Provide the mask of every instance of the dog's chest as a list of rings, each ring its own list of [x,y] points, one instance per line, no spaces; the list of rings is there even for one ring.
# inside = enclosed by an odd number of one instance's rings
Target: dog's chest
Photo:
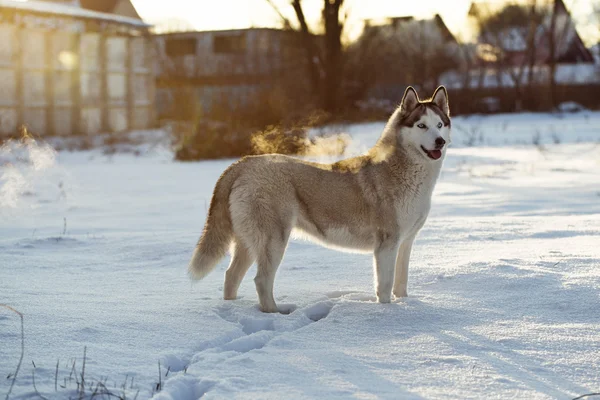
[[[402,234],[405,235],[413,234],[422,227],[429,213],[431,204],[431,199],[433,188],[435,181],[427,180],[422,180],[419,185],[407,191],[397,199],[395,209],[397,222]]]
[[[420,229],[424,223],[428,215],[430,208],[430,197],[422,196],[423,197],[411,199],[413,201],[409,201],[397,204],[396,209],[396,219],[402,234],[409,234],[416,230]]]

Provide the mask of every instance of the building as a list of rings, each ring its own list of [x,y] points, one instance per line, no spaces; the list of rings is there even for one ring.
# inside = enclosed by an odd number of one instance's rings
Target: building
[[[284,79],[290,80],[298,76],[297,82],[302,81],[304,70],[303,58],[299,57],[299,48],[296,44],[297,33],[291,31],[267,28],[235,29],[237,30],[176,32],[155,35],[155,39],[158,56],[157,89],[159,116],[170,117],[178,106],[175,98],[179,90],[193,90],[195,102],[204,115],[212,113],[217,107],[223,106],[231,110],[243,108],[259,94],[276,86]]]
[[[141,20],[141,18],[130,0],[78,0],[82,8],[94,11],[112,14],[136,19]]]
[[[409,26],[419,26],[421,31],[431,32],[432,35],[439,36],[439,41],[456,43],[456,39],[447,26],[439,14],[435,14],[433,18],[417,20],[412,16],[408,16],[388,17],[381,20],[377,19],[364,19],[364,34],[368,35],[375,31],[380,31],[386,28],[391,27],[396,30]]]
[[[598,71],[591,52],[586,48],[566,7],[562,0],[540,0],[536,2],[496,1],[472,2],[468,15],[475,42],[468,45],[469,63],[459,70],[449,71],[441,76],[440,82],[452,91],[456,110],[460,112],[506,112],[528,110],[538,111],[555,109],[563,102],[575,102],[586,107],[595,108],[599,105],[596,94],[600,81]]]
[[[24,124],[33,134],[52,135],[94,134],[104,132],[116,132],[148,128],[154,125],[154,80],[152,58],[153,48],[148,26],[141,19],[82,8],[88,1],[65,2],[0,0],[0,135],[12,135]],[[115,10],[125,2],[116,2]],[[105,5],[110,1],[96,1]],[[126,4],[121,10],[127,10]]]
[[[377,20],[365,20],[363,33],[349,49],[350,65],[356,72],[354,79],[357,87],[362,86],[360,97],[364,99],[383,99],[396,103],[407,86],[411,85],[427,92],[432,92],[436,87],[441,74],[457,65],[457,41],[446,25],[441,16],[437,14],[430,19],[417,19],[411,16],[393,17]]]
[[[130,0],[37,0],[39,1],[57,4],[74,6],[93,11],[112,14],[136,19],[141,20],[141,18]]]
[[[586,48],[566,7],[563,0],[548,0],[542,1],[536,10],[539,20],[535,21],[530,17],[530,6],[517,5],[503,2],[476,2],[472,3],[468,13],[472,26],[479,30],[477,39],[479,60],[480,64],[493,63],[500,57],[505,65],[519,66],[530,63],[533,56],[533,65],[545,65],[551,63],[551,38],[554,37],[555,63],[566,64],[593,63],[594,59],[590,51]],[[512,7],[516,10],[512,15],[512,22],[508,21],[510,14],[505,15],[507,21],[499,28],[480,29],[480,21],[500,12],[505,7]],[[529,44],[532,27],[534,31],[534,41]],[[552,17],[553,12],[555,14],[553,26]]]

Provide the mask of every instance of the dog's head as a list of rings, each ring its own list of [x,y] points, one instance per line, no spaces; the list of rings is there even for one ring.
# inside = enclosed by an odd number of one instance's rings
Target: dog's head
[[[410,148],[431,162],[438,162],[442,160],[447,147],[450,143],[451,125],[448,98],[446,90],[442,85],[436,89],[431,99],[420,100],[414,88],[408,87],[405,92],[400,107],[394,114],[389,122],[388,129],[396,136],[397,142],[404,148]]]

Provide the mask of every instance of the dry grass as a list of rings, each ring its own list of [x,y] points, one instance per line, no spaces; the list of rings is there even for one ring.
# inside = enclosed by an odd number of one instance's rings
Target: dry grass
[[[116,382],[109,386],[107,377],[94,378],[86,375],[87,347],[84,347],[80,369],[76,357],[65,365],[66,369],[60,370],[60,360],[57,360],[54,377],[54,392],[59,393],[64,393],[66,397],[81,400],[96,399],[118,399],[122,400],[137,399],[141,389],[134,384],[134,377],[125,376],[124,382],[118,386]],[[9,400],[14,386],[22,366],[25,350],[25,340],[24,315],[13,307],[0,303],[0,307],[16,314],[20,318],[21,340],[20,356],[14,373],[10,373],[6,378],[12,381],[4,400]],[[48,400],[38,389],[36,383],[36,372],[37,366],[32,359],[32,385],[33,391],[37,397],[43,400]],[[151,391],[152,395],[162,390],[163,386],[163,378],[161,365],[159,361],[158,366],[158,382],[152,385]],[[168,377],[171,368],[167,368],[164,378]]]

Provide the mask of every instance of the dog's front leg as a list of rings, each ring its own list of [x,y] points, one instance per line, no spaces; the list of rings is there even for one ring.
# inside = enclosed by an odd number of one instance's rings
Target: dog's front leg
[[[393,290],[394,295],[398,298],[403,297],[407,297],[408,266],[413,242],[414,242],[415,236],[411,236],[403,241],[399,248],[399,249],[396,261],[396,265],[395,278]]]
[[[376,288],[377,300],[381,303],[389,303],[391,300],[391,294],[394,281],[394,274],[396,257],[398,250],[398,241],[390,238],[379,243],[374,253],[375,284]]]

